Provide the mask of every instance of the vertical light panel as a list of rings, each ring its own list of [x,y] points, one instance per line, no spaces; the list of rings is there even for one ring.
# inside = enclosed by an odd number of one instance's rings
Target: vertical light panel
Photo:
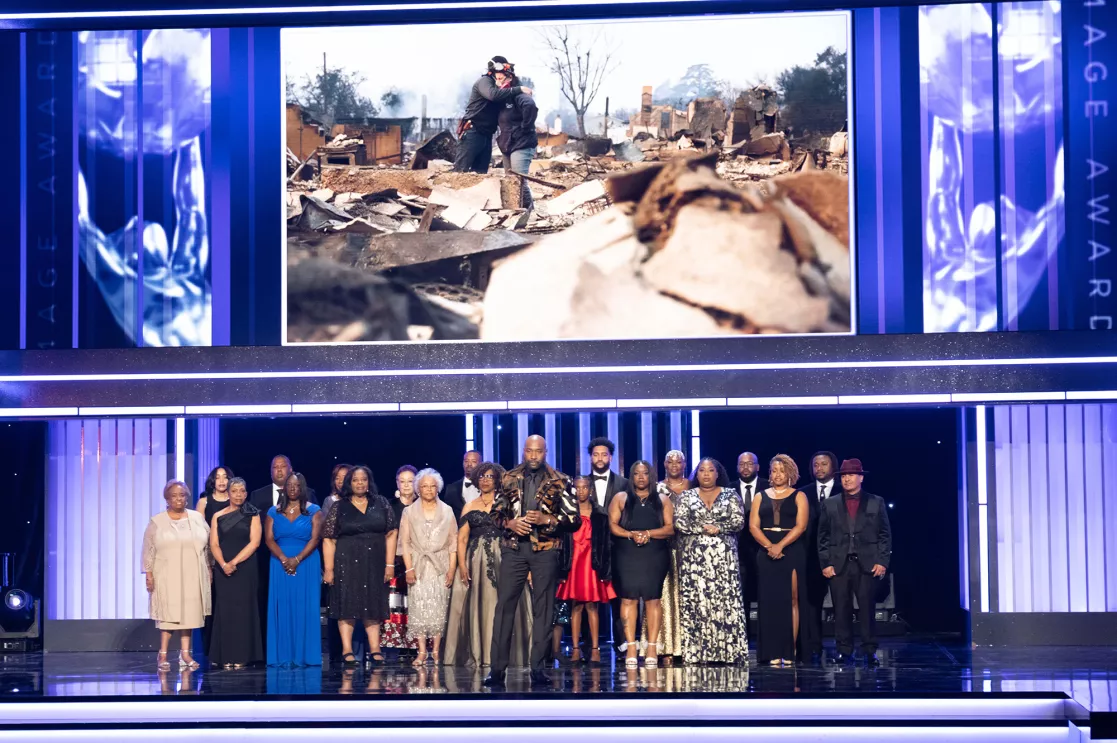
[[[976,407],[975,429],[978,511],[979,569],[980,611],[988,612],[990,607],[989,541],[988,506],[988,458],[987,413],[986,406],[982,405]]]
[[[197,431],[196,464],[196,480],[197,486],[193,494],[195,499],[199,497],[210,472],[221,464],[220,420],[216,418],[201,418],[196,420]]]
[[[523,461],[523,451],[525,442],[529,434],[528,426],[529,420],[529,415],[525,413],[519,413],[515,415],[516,423],[516,436],[517,448],[515,461],[518,463]]]
[[[1084,405],[1066,405],[1065,409],[1067,505],[1068,559],[1070,612],[1084,612],[1088,610],[1086,586],[1087,562],[1085,520],[1086,516],[1084,436],[1083,417]]]
[[[1107,551],[1106,576],[1106,611],[1117,611],[1117,483],[1111,482],[1117,474],[1117,405],[1102,406],[1102,423],[1101,440],[1102,444],[1103,502],[1105,517],[1103,523],[1105,531],[1103,543]]]
[[[616,444],[616,454],[614,458],[614,467],[618,472],[626,472],[626,460],[623,443],[620,439],[619,424],[619,413],[607,413],[606,418],[607,437]]]
[[[1028,560],[1031,565],[1031,582],[1032,612],[1051,612],[1051,567],[1050,524],[1053,507],[1047,469],[1049,447],[1046,409],[1042,406],[1029,406],[1024,408],[1027,416],[1030,455],[1028,461],[1029,485],[1029,503],[1026,509],[1030,519]]]
[[[1087,607],[1090,612],[1105,611],[1106,604],[1105,593],[1106,554],[1105,533],[1104,483],[1102,474],[1101,417],[1102,405],[1085,405],[1084,410],[1084,445],[1086,509],[1085,519],[1086,525],[1085,540],[1087,555]]]
[[[690,456],[689,465],[692,470],[696,468],[698,463],[701,458],[701,440],[700,417],[700,411],[695,410],[691,412],[691,429]]]
[[[553,468],[559,469],[557,463],[558,459],[560,444],[557,434],[557,421],[556,414],[552,413],[548,413],[544,415],[544,436],[547,442],[547,461]]]
[[[482,414],[482,443],[481,447],[483,460],[490,462],[495,461],[494,432],[495,427],[493,414]]]
[[[669,441],[668,446],[669,450],[674,450],[683,451],[682,434],[682,411],[672,411],[668,414],[669,418]]]
[[[1050,612],[1069,612],[1069,603],[1068,545],[1067,518],[1068,513],[1067,490],[1067,456],[1065,414],[1065,406],[1045,406],[1047,422],[1047,479],[1048,499],[1050,507],[1047,520],[1050,563],[1048,573],[1051,599]]]
[[[46,573],[47,619],[130,619],[147,617],[148,605],[140,555],[143,533],[151,516],[166,508],[161,494],[168,477],[168,421],[143,419],[97,420],[50,421],[48,428],[46,499],[48,556]]]
[[[640,458],[658,468],[656,464],[655,453],[655,432],[654,413],[650,411],[642,411],[640,415]]]
[[[465,446],[463,452],[475,449],[475,418],[474,414],[465,414],[464,419]]]
[[[175,440],[174,444],[175,460],[175,479],[185,482],[186,472],[186,443],[185,418],[175,418]]]
[[[1013,554],[1015,550],[1013,520],[1013,480],[1011,438],[1011,406],[995,406],[993,410],[993,428],[996,518],[996,537],[998,576],[998,611],[1009,612],[1016,610]]]
[[[591,472],[591,467],[587,450],[588,445],[591,438],[591,413],[578,413],[577,417],[578,425],[578,437],[577,470],[578,474],[585,474]]]

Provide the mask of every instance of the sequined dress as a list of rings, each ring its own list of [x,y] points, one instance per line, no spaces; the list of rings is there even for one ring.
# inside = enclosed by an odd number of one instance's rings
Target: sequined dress
[[[461,523],[470,527],[466,558],[470,582],[468,586],[461,581],[460,573],[455,577],[444,647],[444,659],[447,664],[476,667],[489,665],[495,612],[501,552],[500,541],[502,530],[495,526],[488,511],[472,510],[462,516]],[[509,665],[517,666],[526,665],[531,634],[530,623],[532,617],[530,593],[525,589],[517,611]]]

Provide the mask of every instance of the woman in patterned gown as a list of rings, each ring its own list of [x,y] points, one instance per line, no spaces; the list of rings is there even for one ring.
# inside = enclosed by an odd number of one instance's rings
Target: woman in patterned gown
[[[714,663],[740,664],[747,662],[746,620],[740,586],[737,544],[738,534],[745,525],[744,505],[740,496],[731,486],[723,466],[713,458],[703,458],[696,469],[692,487],[679,496],[675,517],[675,530],[680,535],[678,555],[682,653],[685,664]]]
[[[456,545],[456,531],[452,508],[438,499],[444,484],[441,476],[436,470],[427,468],[415,475],[420,498],[404,510],[400,526],[409,595],[408,627],[410,632],[416,639],[419,651],[413,665],[424,666],[427,660],[427,638],[431,641],[431,657],[437,666],[440,659],[440,646],[447,616],[450,589],[454,581],[457,560]]]
[[[485,461],[475,469],[473,479],[479,490],[480,496],[466,504],[462,512],[458,534],[458,573],[454,584],[446,633],[444,663],[451,665],[478,668],[489,665],[496,603],[501,550],[500,546],[501,530],[492,523],[491,510],[494,500],[500,493],[504,470],[500,465]],[[512,666],[524,665],[529,653],[531,611],[530,592],[525,589],[517,611],[510,660]]]

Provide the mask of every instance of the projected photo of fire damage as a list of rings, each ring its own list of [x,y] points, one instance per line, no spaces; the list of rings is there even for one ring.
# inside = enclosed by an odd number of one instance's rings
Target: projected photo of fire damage
[[[848,15],[841,13],[579,23],[503,23],[285,29],[282,37],[286,84],[286,335],[288,343],[656,339],[851,332],[850,136],[848,126]]]

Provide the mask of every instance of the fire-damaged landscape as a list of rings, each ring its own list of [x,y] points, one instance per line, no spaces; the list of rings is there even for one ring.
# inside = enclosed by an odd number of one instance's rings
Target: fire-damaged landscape
[[[604,100],[536,120],[537,147],[526,175],[507,171],[495,145],[488,173],[454,172],[459,143],[456,117],[429,115],[425,96],[416,116],[317,117],[314,107],[289,97],[287,109],[287,342],[668,338],[770,333],[850,332],[849,141],[845,125],[844,53],[839,113],[804,125],[810,102],[789,94],[788,75],[746,87],[707,90],[684,79],[670,91],[648,85],[635,88],[629,101]],[[829,48],[818,57],[832,60],[839,55]],[[575,82],[571,103],[583,103]],[[524,181],[534,203],[525,204]]]

